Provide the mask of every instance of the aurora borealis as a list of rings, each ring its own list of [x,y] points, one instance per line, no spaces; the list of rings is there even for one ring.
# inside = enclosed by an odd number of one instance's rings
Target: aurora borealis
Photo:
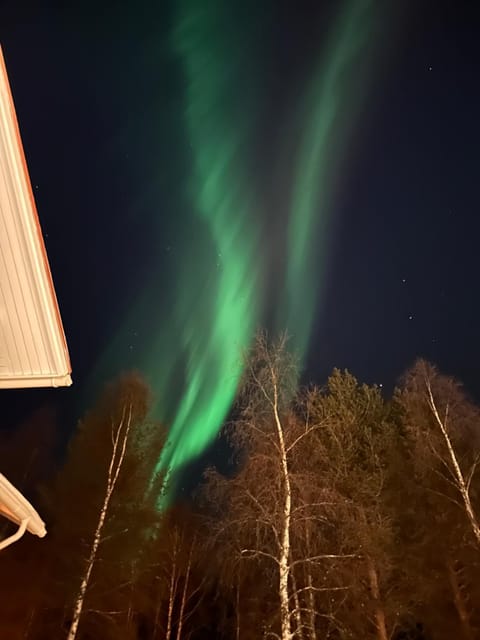
[[[476,151],[479,138],[478,41],[479,19],[475,3],[330,0],[237,1],[197,4],[193,2],[127,3],[105,12],[92,2],[41,7],[34,3],[7,1],[2,23],[2,42],[31,180],[72,360],[74,385],[65,393],[4,393],[5,428],[14,428],[39,407],[52,403],[59,410],[60,441],[66,444],[77,421],[95,402],[103,386],[123,372],[136,368],[148,378],[156,403],[154,417],[171,429],[171,445],[162,466],[173,456],[188,460],[213,439],[232,396],[242,346],[259,327],[274,335],[287,328],[291,344],[303,358],[302,381],[323,385],[333,367],[346,368],[362,381],[379,384],[388,393],[419,354],[461,380],[476,398],[480,397],[478,328],[480,308],[476,295],[478,264],[478,187]],[[228,454],[221,440],[177,474],[177,489],[187,496],[206,464],[228,465]],[[251,300],[242,308],[238,286]],[[231,306],[223,307],[232,282]],[[215,411],[208,423],[203,418],[210,406]],[[219,206],[229,196],[231,205]]]
[[[201,257],[207,263],[205,272],[194,264],[181,270],[179,281],[181,294],[174,309],[174,320],[181,350],[185,355],[185,391],[179,402],[170,430],[171,445],[158,466],[175,469],[202,452],[215,436],[233,401],[240,372],[240,352],[247,347],[260,317],[258,282],[259,265],[255,263],[259,248],[258,237],[254,224],[255,204],[244,170],[245,159],[242,155],[242,145],[248,137],[248,120],[236,121],[233,116],[234,106],[231,102],[231,79],[236,76],[235,63],[230,67],[229,39],[234,36],[228,28],[228,7],[221,3],[208,5],[204,3],[180,2],[178,6],[178,18],[172,34],[172,45],[181,62],[185,80],[184,122],[192,153],[192,174],[187,181],[187,190],[191,200],[193,213],[206,228],[206,246]]]
[[[371,42],[374,20],[369,0],[350,0],[333,18],[326,45],[320,46],[300,97],[292,106],[289,125],[278,129],[275,138],[276,154],[282,154],[287,147],[294,152],[287,164],[293,169],[287,179],[279,177],[272,166],[270,179],[282,193],[280,211],[272,211],[272,205],[255,176],[254,167],[262,94],[261,81],[252,79],[252,70],[260,66],[263,44],[261,28],[253,28],[248,17],[220,0],[208,4],[198,0],[183,0],[176,3],[168,45],[182,78],[181,118],[188,162],[182,181],[184,202],[172,219],[179,245],[171,259],[174,281],[165,303],[154,272],[144,285],[99,362],[97,372],[114,371],[132,327],[144,326],[141,342],[130,359],[146,375],[156,396],[156,417],[169,426],[169,443],[156,470],[174,474],[204,451],[216,437],[232,405],[242,370],[242,353],[247,350],[257,329],[266,327],[273,331],[287,331],[301,359],[307,352],[315,314],[319,305],[337,180],[352,129],[361,109],[371,69]],[[263,247],[273,228],[279,229],[281,261],[272,274],[271,253]],[[274,279],[273,293],[268,289]]]
[[[371,70],[371,41],[374,31],[373,3],[368,0],[357,0],[348,3],[342,8],[326,46],[319,56],[301,113],[303,124],[299,141],[295,175],[292,185],[287,229],[286,268],[284,294],[278,302],[280,311],[277,330],[282,331],[286,326],[291,333],[296,350],[303,359],[308,348],[318,300],[323,285],[322,277],[329,236],[329,224],[338,178],[350,134],[361,109]]]

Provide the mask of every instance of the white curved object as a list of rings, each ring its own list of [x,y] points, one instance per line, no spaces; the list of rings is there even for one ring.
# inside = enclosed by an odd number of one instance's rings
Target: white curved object
[[[15,542],[21,538],[24,534],[28,525],[28,519],[23,521],[22,522],[17,531],[12,535],[1,541],[0,542],[0,550],[2,550]]]
[[[37,512],[27,499],[13,486],[4,475],[0,473],[0,514],[19,526],[18,530],[14,535],[0,543],[0,549],[11,544],[20,538],[26,530],[42,539],[46,534],[45,524],[42,520]]]

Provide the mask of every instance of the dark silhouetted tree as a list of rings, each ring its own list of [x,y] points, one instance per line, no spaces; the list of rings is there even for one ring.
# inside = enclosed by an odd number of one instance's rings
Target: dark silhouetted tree
[[[157,491],[149,489],[155,465],[164,443],[164,434],[162,428],[148,420],[150,393],[142,378],[130,373],[108,387],[97,405],[80,424],[71,441],[64,466],[59,473],[49,497],[53,522],[49,542],[51,552],[52,574],[46,589],[51,596],[45,604],[57,638],[61,627],[67,630],[68,640],[82,637],[123,638],[136,637],[136,583],[148,564],[148,556],[158,534],[161,518],[155,504]],[[158,492],[163,480],[158,477]]]

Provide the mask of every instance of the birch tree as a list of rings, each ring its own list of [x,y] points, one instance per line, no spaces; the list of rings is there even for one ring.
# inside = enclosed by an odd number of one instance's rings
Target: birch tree
[[[412,521],[416,534],[410,541],[409,558],[412,564],[410,571],[413,577],[420,570],[427,578],[417,583],[418,600],[423,604],[418,608],[420,613],[439,638],[455,635],[468,640],[476,636],[479,620],[475,603],[480,595],[477,588],[480,581],[478,526],[480,479],[476,472],[480,449],[480,411],[469,399],[455,379],[440,374],[435,367],[424,361],[418,361],[403,378],[401,387],[396,391],[396,400],[400,406],[409,447],[410,465],[412,479],[408,497],[413,506]],[[457,616],[449,615],[452,609]]]
[[[417,453],[429,468],[435,467],[435,474],[456,490],[459,506],[464,512],[477,545],[480,550],[480,523],[479,516],[473,504],[470,493],[473,479],[480,461],[480,412],[466,397],[460,385],[452,378],[441,376],[434,366],[420,359],[405,377],[403,389],[398,396],[409,420],[408,431],[417,449]]]
[[[65,630],[67,640],[75,640],[81,629],[104,638],[125,635],[126,629],[135,627],[135,583],[144,569],[148,551],[157,535],[161,517],[155,507],[155,497],[146,498],[146,490],[164,441],[163,429],[147,420],[150,398],[148,389],[139,376],[129,374],[108,387],[98,404],[82,421],[72,439],[64,467],[59,473],[51,495],[53,522],[51,529],[52,563],[55,567],[51,586],[53,605],[63,610],[61,625]]]
[[[152,586],[149,607],[150,629],[144,636],[150,640],[179,640],[191,633],[195,623],[195,615],[203,602],[208,581],[207,566],[201,528],[199,519],[184,509],[172,508],[165,516],[157,543],[150,556],[151,567],[147,576]]]
[[[114,492],[116,488],[119,475],[122,469],[128,444],[132,422],[133,407],[132,400],[127,400],[123,407],[120,418],[113,418],[111,424],[111,434],[112,448],[106,476],[105,489],[100,511],[88,557],[78,593],[75,599],[72,619],[67,638],[72,640],[76,638],[78,627],[84,604],[86,592],[89,585],[93,567],[97,559],[98,550]]]
[[[307,462],[313,434],[321,425],[296,411],[297,387],[297,371],[294,360],[288,353],[284,336],[275,344],[269,344],[264,335],[260,335],[253,351],[247,361],[246,376],[240,394],[236,418],[227,430],[234,449],[240,457],[238,474],[226,480],[212,470],[208,475],[207,491],[211,503],[220,510],[216,533],[221,545],[228,545],[237,563],[246,563],[246,574],[257,575],[262,586],[260,628],[255,629],[259,637],[276,637],[282,640],[313,638],[320,614],[330,619],[335,613],[313,611],[308,603],[313,592],[330,590],[330,585],[324,581],[314,584],[311,573],[309,582],[307,567],[316,567],[315,577],[327,570],[328,563],[345,561],[352,556],[330,547],[323,549],[311,539],[309,548],[304,544],[306,523],[324,524],[336,499],[326,489],[315,484],[314,475]],[[237,586],[243,599],[243,585],[241,580]],[[245,637],[237,625],[236,636]]]

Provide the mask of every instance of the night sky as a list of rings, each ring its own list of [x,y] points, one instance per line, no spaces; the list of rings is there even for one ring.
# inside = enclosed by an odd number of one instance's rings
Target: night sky
[[[195,247],[200,232],[191,222],[185,188],[191,142],[183,122],[185,82],[170,45],[174,3],[129,3],[101,12],[93,2],[74,9],[33,7],[21,2],[3,2],[0,34],[36,200],[72,360],[74,385],[68,390],[4,392],[11,422],[48,400],[67,408],[68,417],[81,415],[102,355],[114,346],[116,352],[105,375],[136,363],[135,354],[167,330],[168,313],[185,284],[178,265],[199,266],[204,254]],[[300,300],[314,299],[316,313],[305,361],[305,379],[322,384],[333,367],[347,368],[360,379],[389,389],[418,355],[433,361],[444,371],[459,377],[480,400],[480,304],[477,293],[478,278],[480,105],[480,11],[474,2],[398,0],[382,11],[371,63],[372,72],[356,109],[357,88],[345,92],[358,113],[341,154],[334,195],[329,201],[329,228],[320,227],[313,241],[323,248],[321,264],[311,268],[308,285],[322,289],[317,299],[303,282]],[[340,2],[280,1],[255,6],[254,2],[231,3],[232,21],[237,21],[239,43],[245,38],[245,55],[231,73],[238,73],[232,102],[250,114],[245,182],[252,181],[263,216],[262,254],[272,256],[266,280],[266,323],[274,316],[276,272],[286,268],[275,231],[283,232],[274,212],[282,206],[293,167],[286,124],[299,115],[296,109],[329,33],[329,28]],[[124,333],[119,329],[138,306],[143,310]]]

